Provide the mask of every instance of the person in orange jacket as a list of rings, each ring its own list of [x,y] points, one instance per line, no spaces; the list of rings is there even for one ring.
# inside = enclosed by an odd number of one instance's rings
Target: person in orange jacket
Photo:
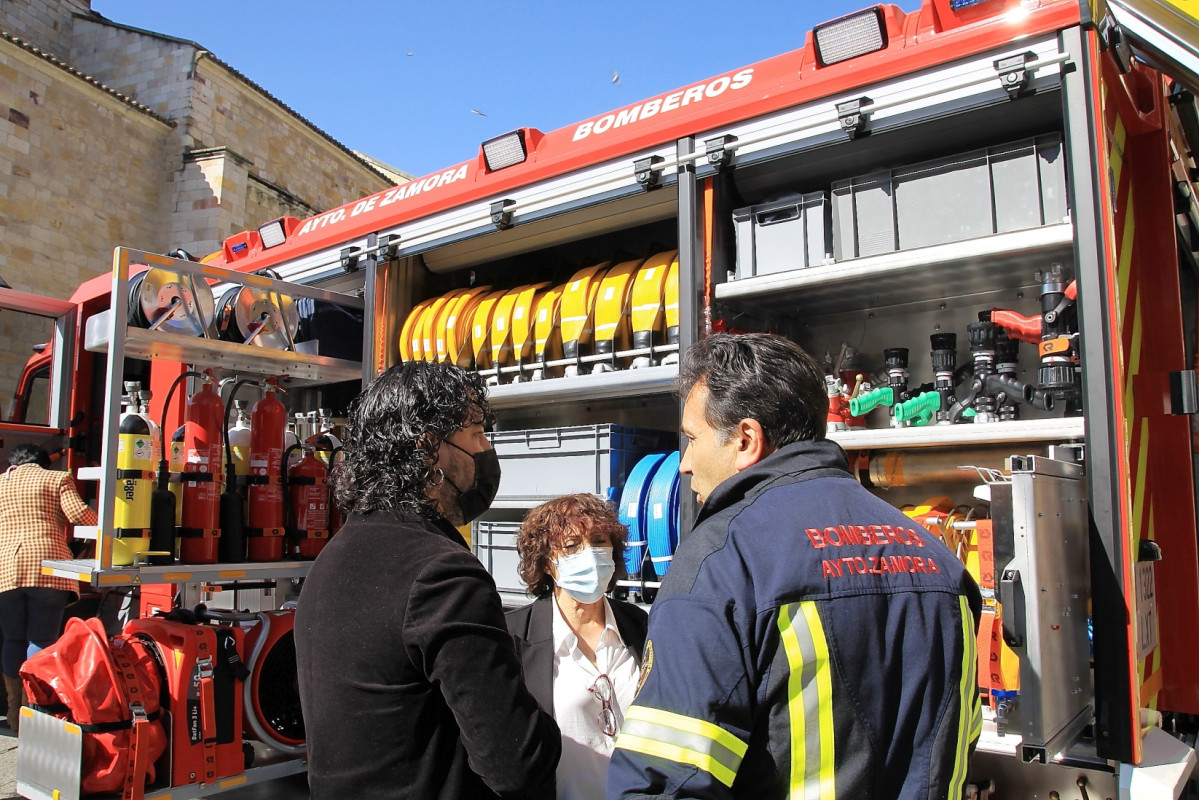
[[[0,626],[4,638],[0,656],[8,699],[7,716],[10,728],[17,731],[23,695],[19,671],[25,659],[52,643],[60,635],[65,607],[76,593],[78,581],[41,574],[42,561],[73,558],[68,545],[71,524],[96,525],[96,512],[85,504],[68,472],[50,470],[50,455],[40,446],[28,443],[15,446],[9,456],[9,467],[0,477]]]

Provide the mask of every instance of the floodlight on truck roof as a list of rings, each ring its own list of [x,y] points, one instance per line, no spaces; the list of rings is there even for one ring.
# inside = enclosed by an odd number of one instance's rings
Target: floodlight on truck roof
[[[813,28],[817,59],[821,66],[827,66],[885,49],[888,41],[885,22],[881,7],[875,6],[864,11],[851,14]]]
[[[543,135],[539,130],[532,128],[520,128],[482,142],[481,149],[487,172],[494,172],[526,161],[531,151],[535,150]]]

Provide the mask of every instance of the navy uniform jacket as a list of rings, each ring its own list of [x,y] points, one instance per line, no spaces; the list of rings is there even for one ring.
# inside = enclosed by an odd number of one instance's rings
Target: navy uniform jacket
[[[849,472],[845,452],[830,440],[791,443],[719,485],[701,507],[694,531],[680,546],[651,612],[641,688],[618,737],[608,776],[608,798],[673,797],[730,798],[961,798],[968,758],[980,731],[981,713],[976,682],[975,633],[981,606],[979,590],[956,557],[933,535],[860,486]]]

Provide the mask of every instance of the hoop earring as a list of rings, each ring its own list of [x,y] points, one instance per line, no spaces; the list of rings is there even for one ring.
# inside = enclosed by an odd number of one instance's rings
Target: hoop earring
[[[430,488],[437,488],[443,483],[445,478],[444,471],[440,468],[436,468],[430,470],[427,482]],[[432,478],[436,474],[437,478],[436,482],[433,482]]]

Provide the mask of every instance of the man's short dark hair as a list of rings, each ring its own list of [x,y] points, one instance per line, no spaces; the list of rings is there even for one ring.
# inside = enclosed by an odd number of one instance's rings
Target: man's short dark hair
[[[46,469],[50,468],[51,462],[49,454],[43,447],[32,443],[23,443],[15,446],[10,453],[8,461],[11,466],[20,466],[25,464],[34,463]]]
[[[481,376],[455,366],[423,362],[406,362],[390,368],[371,382],[353,402],[343,436],[343,458],[333,470],[333,482],[338,504],[346,512],[389,510],[430,518],[437,516],[436,503],[425,494],[432,483],[430,470],[442,441],[459,429],[475,423],[490,425],[494,420]]]
[[[753,333],[749,334],[714,334],[695,343],[685,352],[675,384],[677,394],[685,399],[696,385],[704,385],[709,392],[705,415],[707,423],[727,437],[742,419],[750,418],[760,422],[768,445],[779,448],[797,441],[823,438],[826,432],[828,399],[823,371],[810,355],[790,340],[774,334]]]

